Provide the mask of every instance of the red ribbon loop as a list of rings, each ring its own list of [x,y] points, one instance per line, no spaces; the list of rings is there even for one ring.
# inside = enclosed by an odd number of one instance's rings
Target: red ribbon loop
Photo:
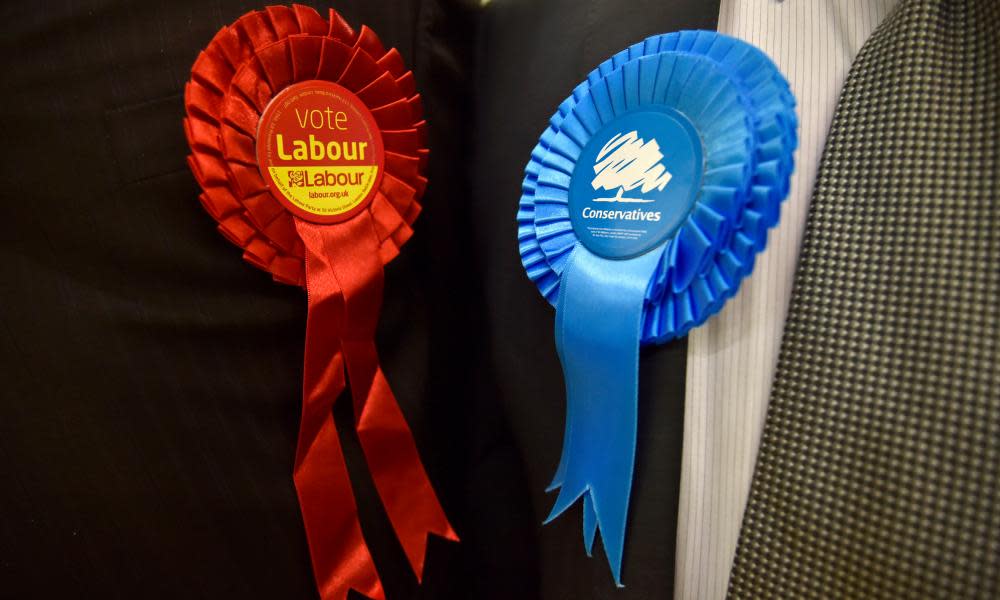
[[[335,288],[310,294],[310,309],[307,322],[302,419],[295,461],[294,476],[317,583],[322,597],[326,600],[346,599],[347,590],[353,588],[376,600],[384,600],[382,587],[367,546],[363,538],[346,465],[332,415],[333,404],[345,387],[342,355],[337,344],[327,342],[329,331],[338,331],[343,312],[341,294]]]
[[[380,366],[373,338],[382,301],[383,269],[378,253],[379,241],[370,211],[364,211],[355,218],[337,225],[319,225],[296,218],[294,225],[305,246],[305,271],[309,310],[307,329],[303,419],[299,444],[301,461],[297,460],[296,480],[320,589],[333,585],[331,597],[340,598],[352,587],[375,599],[383,596],[378,580],[372,581],[371,558],[361,536],[353,496],[342,492],[351,490],[342,456],[330,412],[337,395],[343,391],[345,366],[353,398],[356,430],[374,482],[394,530],[419,581],[422,577],[428,533],[458,541],[439,503],[417,453],[416,443]],[[351,540],[342,546],[357,548],[349,557],[344,549],[312,544],[315,537],[329,538],[337,530]],[[322,581],[321,574],[327,573],[331,554],[340,564],[339,572]],[[328,483],[317,483],[321,471]]]

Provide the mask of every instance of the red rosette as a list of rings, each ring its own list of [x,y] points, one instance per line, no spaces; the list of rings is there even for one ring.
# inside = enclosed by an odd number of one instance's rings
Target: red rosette
[[[276,281],[306,287],[309,313],[306,326],[302,418],[293,472],[317,583],[323,600],[342,600],[351,588],[378,600],[385,596],[364,537],[331,409],[350,381],[357,435],[375,485],[397,537],[419,581],[422,575],[429,533],[457,541],[419,459],[413,437],[379,364],[373,337],[382,300],[383,268],[409,239],[426,185],[426,125],[413,77],[396,49],[387,50],[372,30],[364,26],[357,32],[332,8],[326,20],[309,6],[273,6],[247,14],[220,30],[196,60],[185,93],[185,131],[192,151],[187,160],[202,189],[200,201],[225,237],[243,249],[245,260],[271,273]],[[323,174],[339,177],[360,168],[350,201],[325,214],[305,209],[291,187],[304,186],[313,165],[286,165],[300,159],[282,152],[281,134],[262,133],[292,113],[288,108],[298,102],[309,106],[325,93],[355,112],[378,159]],[[335,141],[315,140],[309,135],[310,156],[314,142],[331,162]]]
[[[276,281],[304,286],[304,249],[290,213],[272,193],[259,171],[255,151],[257,125],[266,106],[279,91],[295,83],[317,79],[337,83],[356,95],[370,111],[380,129],[385,149],[385,169],[379,188],[366,210],[371,213],[379,240],[379,254],[384,265],[394,258],[412,234],[411,226],[421,210],[419,202],[426,187],[426,128],[420,96],[415,89],[415,80],[395,48],[387,50],[373,30],[364,25],[357,32],[332,8],[327,20],[309,6],[273,6],[243,15],[233,24],[222,28],[197,58],[185,90],[185,130],[191,151],[187,162],[203,190],[199,197],[204,208],[218,223],[218,231],[243,250],[243,257],[254,266],[270,272]]]

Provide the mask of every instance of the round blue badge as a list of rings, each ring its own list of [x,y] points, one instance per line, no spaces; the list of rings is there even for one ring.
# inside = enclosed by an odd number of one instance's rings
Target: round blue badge
[[[555,345],[565,377],[566,421],[562,455],[549,489],[559,491],[547,523],[582,499],[584,546],[590,555],[598,532],[616,585],[620,585],[638,431],[639,347],[680,337],[719,311],[751,271],[787,193],[797,139],[795,101],[784,78],[766,55],[745,42],[712,32],[686,31],[651,37],[619,52],[592,71],[557,108],[535,146],[525,170],[517,216],[519,250],[527,275],[556,309]]]
[[[519,250],[526,273],[556,310],[555,343],[566,382],[566,425],[561,459],[549,489],[560,491],[547,521],[554,519],[582,499],[584,545],[590,555],[598,532],[615,581],[619,586],[636,449],[639,346],[662,343],[683,335],[719,311],[751,271],[787,194],[797,140],[795,100],[783,76],[764,53],[745,42],[712,32],[686,31],[650,37],[619,52],[593,70],[556,109],[532,151],[525,170],[517,216]]]
[[[527,275],[554,307],[559,303],[565,270],[578,249],[601,259],[626,262],[657,253],[658,262],[647,284],[642,317],[642,345],[661,343],[683,335],[719,311],[753,269],[756,255],[762,251],[788,191],[797,141],[795,99],[780,72],[764,53],[743,41],[709,31],[686,31],[654,36],[621,51],[594,69],[555,110],[526,164],[518,211],[518,247]]]
[[[580,242],[597,255],[614,259],[624,259],[641,255],[662,243],[675,231],[691,210],[700,187],[703,169],[702,143],[695,128],[684,115],[667,106],[648,106],[621,115],[605,125],[590,139],[582,151],[571,177],[568,204],[572,226]]]

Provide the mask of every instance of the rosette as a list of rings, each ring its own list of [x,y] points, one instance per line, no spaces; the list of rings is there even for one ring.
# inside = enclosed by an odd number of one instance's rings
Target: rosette
[[[384,598],[382,586],[364,540],[331,409],[349,379],[358,436],[379,495],[414,572],[421,578],[429,532],[457,541],[417,455],[414,440],[379,365],[373,338],[382,296],[383,268],[411,235],[426,182],[425,120],[413,77],[396,49],[386,50],[374,32],[365,25],[356,31],[332,8],[327,19],[309,7],[295,5],[250,12],[219,31],[195,61],[184,95],[187,114],[184,125],[190,147],[189,166],[203,190],[199,199],[224,236],[242,249],[244,260],[270,273],[276,281],[306,287],[308,303],[302,420],[293,472],[317,583],[323,598],[345,598],[350,588],[373,598]]]
[[[527,165],[517,217],[520,256],[529,277],[556,310],[556,341],[567,386],[567,422],[562,455],[551,489],[560,489],[550,520],[582,497],[584,502],[584,537],[588,555],[598,529],[618,585],[634,458],[639,345],[658,344],[683,335],[718,311],[752,269],[756,255],[763,249],[787,192],[797,143],[795,101],[787,83],[767,55],[747,43],[714,32],[687,31],[654,36],[623,50],[594,69],[553,114]]]

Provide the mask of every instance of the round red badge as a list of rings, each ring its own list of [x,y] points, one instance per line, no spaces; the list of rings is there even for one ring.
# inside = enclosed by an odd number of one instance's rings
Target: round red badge
[[[289,86],[275,96],[264,110],[259,123],[256,150],[260,171],[275,197],[296,215],[308,221],[325,223],[340,222],[348,219],[366,207],[378,189],[384,166],[384,151],[381,133],[371,113],[360,99],[342,86],[327,81],[311,80]]]

